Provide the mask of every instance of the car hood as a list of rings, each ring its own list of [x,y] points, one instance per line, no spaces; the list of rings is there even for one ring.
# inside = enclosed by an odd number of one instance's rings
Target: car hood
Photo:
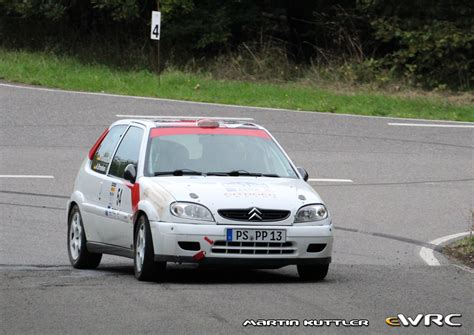
[[[266,209],[284,209],[294,212],[304,204],[315,203],[323,203],[318,194],[313,190],[309,184],[300,179],[286,178],[251,177],[231,177],[209,176],[180,176],[178,177],[152,177],[147,179],[158,188],[166,190],[172,197],[176,201],[183,201],[200,203],[206,206],[214,213],[219,209],[228,208],[247,208],[256,207]]]

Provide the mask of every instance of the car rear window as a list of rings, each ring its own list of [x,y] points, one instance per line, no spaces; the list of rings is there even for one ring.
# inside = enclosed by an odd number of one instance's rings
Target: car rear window
[[[121,137],[127,126],[125,125],[118,125],[111,128],[103,140],[94,154],[91,164],[91,169],[101,174],[105,174],[108,168],[114,150]]]

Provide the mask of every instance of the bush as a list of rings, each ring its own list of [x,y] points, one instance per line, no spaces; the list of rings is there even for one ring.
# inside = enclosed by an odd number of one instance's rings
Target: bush
[[[469,19],[465,25],[462,21],[453,22],[434,20],[424,24],[418,20],[402,20],[396,17],[391,20],[379,19],[373,21],[372,25],[375,30],[375,37],[384,43],[392,45],[392,51],[388,52],[382,59],[381,65],[398,72],[412,84],[420,83],[428,88],[454,88],[469,89],[474,81],[474,19]]]
[[[393,79],[430,88],[470,89],[473,79],[474,7],[466,0],[303,0],[293,1],[271,0],[160,0],[163,21],[161,47],[162,64],[178,67],[189,66],[197,71],[208,70],[217,71],[225,77],[282,81],[304,77],[304,68],[312,67],[321,73],[333,71],[346,81],[358,83],[374,82],[381,86]],[[150,11],[156,10],[156,2],[145,0],[20,0],[0,0],[0,46],[8,48],[47,51],[74,56],[84,61],[137,69],[154,68],[155,44],[149,40]]]

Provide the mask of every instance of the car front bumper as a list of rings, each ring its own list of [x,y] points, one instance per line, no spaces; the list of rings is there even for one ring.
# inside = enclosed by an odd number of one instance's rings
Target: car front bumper
[[[212,225],[158,222],[152,220],[150,227],[152,232],[155,256],[155,261],[163,261],[183,263],[199,263],[205,265],[236,265],[262,267],[279,267],[294,264],[330,264],[333,241],[333,225],[311,226],[267,226]],[[226,228],[245,229],[271,229],[286,230],[286,242],[273,244],[246,242],[226,242]],[[192,250],[188,247],[182,248],[183,244],[192,245]]]

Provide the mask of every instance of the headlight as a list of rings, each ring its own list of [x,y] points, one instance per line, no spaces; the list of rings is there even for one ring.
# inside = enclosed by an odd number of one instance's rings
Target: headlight
[[[215,221],[210,211],[204,206],[195,203],[179,202],[175,202],[170,205],[170,210],[171,214],[177,217],[188,219],[206,221]]]
[[[313,204],[311,205],[307,205],[300,208],[297,213],[295,219],[295,223],[307,222],[318,221],[326,219],[328,216],[328,212],[325,206],[321,204]]]

